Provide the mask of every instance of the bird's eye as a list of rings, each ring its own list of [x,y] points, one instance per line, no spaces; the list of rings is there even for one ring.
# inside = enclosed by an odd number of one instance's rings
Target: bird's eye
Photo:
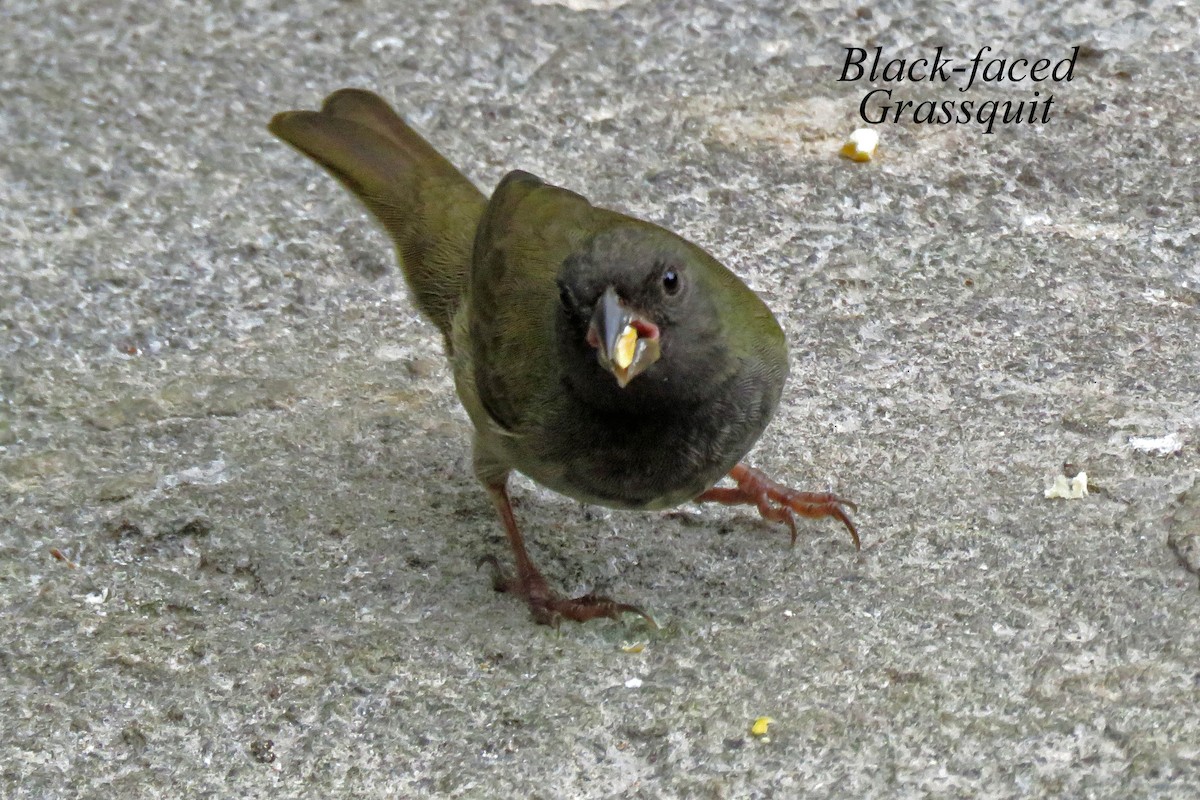
[[[680,285],[680,279],[678,273],[672,269],[666,269],[662,275],[662,285],[665,292],[669,295],[674,295],[679,291]]]

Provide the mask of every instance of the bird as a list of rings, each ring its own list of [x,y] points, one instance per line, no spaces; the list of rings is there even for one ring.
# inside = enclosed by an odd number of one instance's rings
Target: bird
[[[323,167],[359,199],[389,234],[415,306],[440,332],[458,396],[473,425],[473,469],[501,518],[516,566],[506,571],[493,555],[479,561],[492,567],[494,588],[524,599],[535,622],[551,625],[636,614],[655,624],[642,607],[592,593],[570,598],[552,587],[531,558],[509,501],[508,480],[514,470],[564,496],[615,509],[665,510],[690,501],[753,505],[764,519],[788,526],[794,546],[797,535],[795,517],[835,518],[846,528],[856,549],[861,548],[852,502],[834,493],[794,491],[743,461],[775,413],[789,369],[785,335],[770,309],[742,280],[701,247],[656,224],[592,205],[585,197],[520,170],[508,172],[488,198],[377,95],[364,89],[346,88],[328,95],[319,110],[282,111],[269,120],[268,131]],[[734,485],[715,485],[728,475]]]

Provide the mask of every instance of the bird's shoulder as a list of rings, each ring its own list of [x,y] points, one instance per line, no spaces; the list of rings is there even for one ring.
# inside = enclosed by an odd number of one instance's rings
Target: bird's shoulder
[[[593,207],[585,198],[571,191],[553,186],[526,172],[514,171],[505,176],[494,192],[483,215],[476,234],[467,298],[466,338],[471,351],[470,368],[478,399],[493,421],[509,431],[523,428],[529,416],[541,414],[540,407],[554,398],[559,380],[558,353],[555,338],[555,318],[559,292],[556,282],[562,263],[586,243],[613,213]]]

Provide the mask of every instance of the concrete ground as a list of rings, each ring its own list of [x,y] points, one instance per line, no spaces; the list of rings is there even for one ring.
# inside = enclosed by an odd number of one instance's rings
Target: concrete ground
[[[596,797],[1200,797],[1200,319],[1199,8],[1175,1],[1061,3],[1031,16],[1016,2],[730,5],[608,0],[182,3],[7,0],[0,15],[0,790],[3,798]],[[794,366],[781,408],[750,460],[798,488],[832,487],[860,503],[861,554],[835,522],[805,522],[797,546],[749,510],[689,507],[668,515],[586,508],[521,480],[513,491],[536,561],[567,592],[602,591],[652,611],[660,631],[626,620],[539,628],[516,599],[493,593],[479,558],[508,555],[501,528],[470,470],[469,431],[432,327],[416,317],[385,239],[337,184],[264,130],[269,116],[350,84],[380,91],[483,188],[516,166],[673,229],[708,247],[765,297],[786,329]],[[986,45],[1009,57],[1062,59],[1081,46],[1070,83],[890,84],[899,99],[1055,99],[1048,122],[1005,126],[886,124],[878,160],[858,165],[835,156],[870,84],[837,82],[846,46],[883,47],[885,57],[930,58],[937,46],[961,60]],[[1087,472],[1087,497],[1049,500],[1043,493],[1063,473]],[[749,730],[762,715],[775,719],[764,738]]]

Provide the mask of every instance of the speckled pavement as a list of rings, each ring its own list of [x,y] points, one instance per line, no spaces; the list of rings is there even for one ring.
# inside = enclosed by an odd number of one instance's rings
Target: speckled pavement
[[[1059,3],[1029,14],[1022,4],[727,5],[609,0],[487,4],[467,2],[109,3],[9,0],[0,11],[0,735],[0,797],[383,798],[426,797],[631,798],[1200,798],[1200,306],[1199,9],[1186,2]],[[535,560],[567,592],[601,591],[648,608],[661,630],[629,620],[540,628],[516,599],[493,593],[480,557],[509,558],[501,527],[470,470],[469,431],[432,327],[416,317],[385,238],[337,184],[264,130],[274,111],[312,106],[342,85],[377,90],[483,188],[515,166],[676,230],[715,252],[774,308],[788,335],[793,369],[781,408],[750,460],[798,488],[833,488],[858,502],[864,550],[855,552],[837,523],[805,522],[797,546],[749,510],[689,506],[668,515],[616,512],[580,505],[520,479],[513,490]],[[877,159],[859,165],[836,156],[867,92],[885,83],[838,82],[846,47],[882,48],[889,58],[969,57],[985,44],[1002,56],[1060,60],[1080,46],[1071,81],[1035,87],[1055,100],[1045,124],[882,124]],[[912,102],[1030,98],[1032,82],[959,89],[960,81],[886,84]],[[1087,496],[1044,497],[1063,472],[1087,474]]]

